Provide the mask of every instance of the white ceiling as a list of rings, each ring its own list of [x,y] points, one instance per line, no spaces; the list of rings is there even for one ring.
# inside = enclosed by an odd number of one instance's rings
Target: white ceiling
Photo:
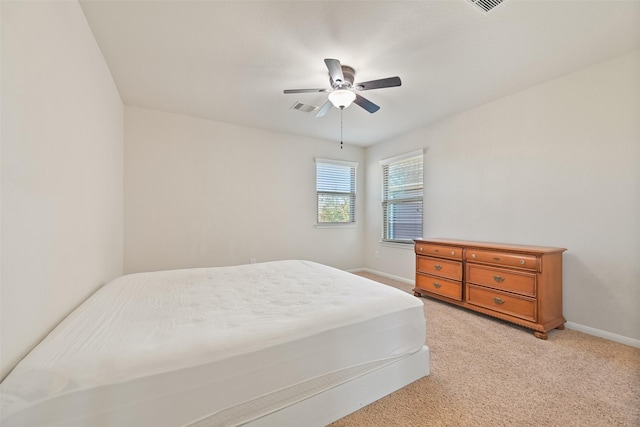
[[[289,108],[297,101],[320,106],[325,102],[327,93],[284,95],[283,89],[330,87],[323,58],[335,58],[356,69],[356,82],[400,75],[403,86],[360,92],[382,108],[372,115],[354,104],[344,111],[344,142],[364,146],[371,145],[437,120],[620,54],[640,48],[640,0],[613,1],[507,0],[486,15],[467,0],[415,1],[121,1],[80,0],[82,8],[110,68],[124,103],[219,121],[330,140],[340,139],[340,112],[334,108],[323,118]]]

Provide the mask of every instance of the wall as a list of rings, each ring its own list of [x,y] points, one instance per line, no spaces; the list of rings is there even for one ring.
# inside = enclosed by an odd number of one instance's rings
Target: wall
[[[108,69],[77,2],[1,2],[2,25],[1,228],[1,255],[0,380],[42,338],[74,308],[103,283],[122,273],[123,205],[123,106]]]
[[[414,260],[412,251],[380,245],[380,179],[378,160],[427,146],[425,158],[425,193],[424,236],[567,247],[564,257],[564,314],[572,326],[591,332],[602,332],[635,345],[640,343],[640,311],[636,308],[640,297],[640,143],[640,50],[587,68],[449,118],[369,148],[367,152],[367,240],[365,262],[367,268],[414,280]]]
[[[316,229],[315,157],[359,162],[361,166],[357,169],[357,194],[364,194],[364,149],[346,145],[342,151],[338,143],[283,134],[140,108],[126,106],[125,111],[125,272],[131,272],[196,267],[247,264],[253,258],[259,262],[282,259],[307,259],[345,269],[362,267],[364,242],[364,202],[357,196],[355,227]]]

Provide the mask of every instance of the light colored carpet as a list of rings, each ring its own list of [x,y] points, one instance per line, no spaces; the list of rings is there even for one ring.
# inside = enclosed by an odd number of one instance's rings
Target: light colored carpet
[[[334,423],[331,427],[386,426],[593,426],[640,426],[640,349],[635,348],[568,329],[551,331],[547,341],[536,339],[529,330],[432,299],[423,298],[427,323],[427,343],[431,357],[431,374],[384,398]],[[412,293],[412,285],[366,273],[358,274]]]

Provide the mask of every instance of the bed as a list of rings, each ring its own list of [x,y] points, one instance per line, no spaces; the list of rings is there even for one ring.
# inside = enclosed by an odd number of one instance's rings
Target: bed
[[[422,302],[407,293],[362,277],[310,261],[292,260],[235,266],[166,271],[125,275],[105,285],[74,311],[15,367],[0,385],[2,427],[25,426],[195,426],[324,426],[418,379],[429,374],[429,351],[425,344],[425,321]]]

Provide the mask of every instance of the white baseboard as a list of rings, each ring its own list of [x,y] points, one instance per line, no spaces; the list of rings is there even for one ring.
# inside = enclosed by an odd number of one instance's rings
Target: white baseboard
[[[567,328],[605,339],[638,348],[640,348],[640,340],[624,336],[610,332],[567,321],[565,325]],[[415,281],[413,280],[366,268],[360,268],[349,271],[354,273],[359,272],[365,272],[377,275],[399,281],[413,285],[415,285]]]
[[[413,285],[415,285],[415,280],[408,279],[403,277],[397,276],[382,272],[366,268],[359,268],[357,269],[347,270],[352,273],[362,272],[366,272],[372,274],[373,274],[395,280]]]
[[[606,339],[623,344],[631,346],[636,348],[640,348],[640,340],[620,335],[606,331],[590,327],[572,322],[566,322],[565,326],[570,329],[585,333],[591,335]]]

